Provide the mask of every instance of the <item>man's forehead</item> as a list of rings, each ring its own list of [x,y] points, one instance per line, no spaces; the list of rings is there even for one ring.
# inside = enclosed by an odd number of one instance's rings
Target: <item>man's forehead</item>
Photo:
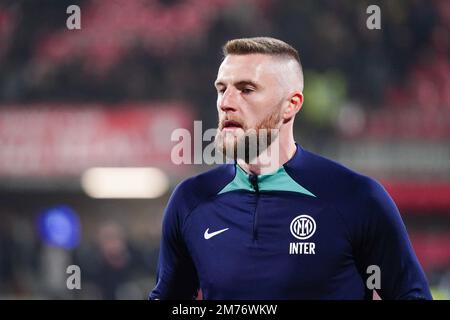
[[[253,78],[260,78],[264,76],[269,76],[274,74],[276,66],[276,62],[270,55],[256,54],[247,54],[245,55],[228,55],[219,67],[217,80],[222,81],[230,80],[233,81],[236,77]]]

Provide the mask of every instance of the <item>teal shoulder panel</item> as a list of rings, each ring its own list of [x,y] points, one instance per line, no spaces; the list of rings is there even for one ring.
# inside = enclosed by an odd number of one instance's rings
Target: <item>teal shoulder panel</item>
[[[241,190],[254,191],[249,179],[249,176],[240,166],[236,165],[235,166],[236,173],[234,179],[221,190],[218,194],[220,194],[236,190]]]
[[[262,175],[258,177],[260,191],[280,191],[295,192],[305,194],[311,196],[316,197],[314,194],[298,183],[293,179],[289,175],[285,170],[282,165],[275,173],[266,175]]]
[[[314,194],[302,186],[289,176],[288,174],[282,165],[278,170],[272,173],[261,175],[258,176],[258,185],[260,191],[280,191],[301,193],[310,196],[316,197]],[[235,164],[236,172],[234,179],[221,190],[218,194],[221,194],[237,190],[244,190],[252,192],[256,192],[255,191],[249,179],[249,175],[239,166]]]

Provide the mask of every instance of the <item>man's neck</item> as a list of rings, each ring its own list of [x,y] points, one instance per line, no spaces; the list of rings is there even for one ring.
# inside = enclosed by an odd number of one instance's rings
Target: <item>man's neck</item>
[[[277,139],[253,161],[247,163],[242,159],[238,159],[237,162],[240,167],[249,174],[254,174],[259,175],[273,172],[290,160],[296,152],[297,148],[293,138],[286,143],[282,143]]]

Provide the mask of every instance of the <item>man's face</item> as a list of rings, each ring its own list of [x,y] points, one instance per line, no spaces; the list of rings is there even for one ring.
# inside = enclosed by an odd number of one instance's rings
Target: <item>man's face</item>
[[[279,129],[281,122],[281,108],[286,99],[286,91],[282,84],[280,74],[282,70],[279,66],[279,61],[268,55],[258,54],[249,54],[247,55],[228,55],[221,64],[215,84],[217,91],[217,106],[219,118],[218,132],[216,138],[218,149],[228,153],[233,149],[235,158],[237,148],[243,144],[246,136],[257,134],[263,129],[268,129],[268,135],[271,129]],[[269,146],[274,137],[269,136],[267,146]]]

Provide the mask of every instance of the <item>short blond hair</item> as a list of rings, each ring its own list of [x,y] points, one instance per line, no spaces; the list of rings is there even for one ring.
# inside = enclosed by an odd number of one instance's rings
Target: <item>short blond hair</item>
[[[304,81],[302,67],[298,51],[290,45],[278,39],[267,37],[256,37],[252,38],[244,38],[229,40],[223,47],[223,52],[224,58],[229,55],[263,54],[293,61],[296,63],[300,90],[303,91]]]
[[[288,57],[295,59],[301,67],[301,63],[299,55],[297,50],[290,45],[281,40],[269,37],[256,37],[252,38],[244,38],[229,40],[223,47],[223,53],[225,57],[232,54],[236,55],[255,54],[265,54],[273,56]]]

